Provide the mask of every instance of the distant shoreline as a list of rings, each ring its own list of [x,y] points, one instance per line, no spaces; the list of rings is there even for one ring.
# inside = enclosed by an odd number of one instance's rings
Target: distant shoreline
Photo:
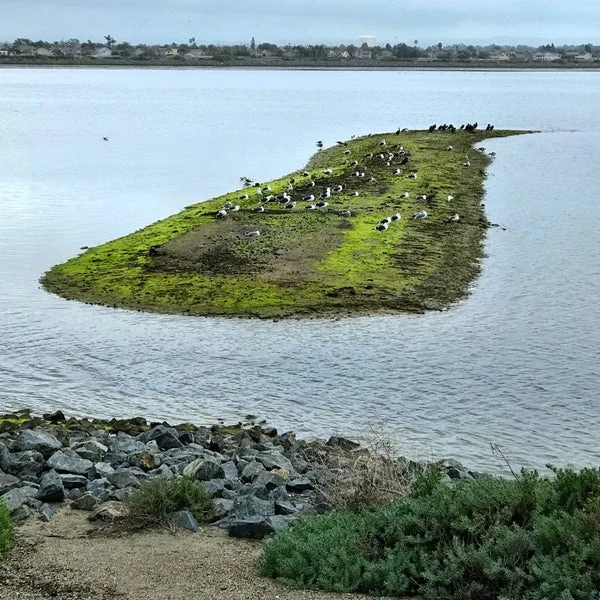
[[[398,63],[377,64],[371,63],[362,65],[358,64],[329,64],[325,63],[311,64],[299,62],[290,62],[290,64],[246,63],[248,62],[232,63],[201,62],[169,64],[164,62],[121,62],[104,60],[97,62],[43,62],[39,61],[17,62],[0,62],[0,69],[31,68],[51,69],[58,68],[68,68],[147,69],[162,69],[189,70],[198,69],[249,70],[350,71],[418,71],[505,72],[521,72],[525,71],[540,72],[572,71],[577,72],[595,72],[600,71],[600,64],[592,66],[575,64],[565,65],[541,65],[523,64],[511,66],[488,64],[483,65],[447,64],[418,64]]]

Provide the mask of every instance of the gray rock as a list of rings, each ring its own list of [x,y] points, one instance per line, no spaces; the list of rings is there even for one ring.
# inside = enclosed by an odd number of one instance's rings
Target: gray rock
[[[15,523],[20,522],[25,520],[34,514],[34,510],[26,504],[23,504],[20,506],[11,513],[11,518]]]
[[[34,498],[38,491],[36,487],[26,486],[13,489],[7,492],[0,497],[5,502],[8,509],[11,514],[13,513],[23,505],[26,504],[27,500]]]
[[[86,492],[82,495],[76,499],[71,502],[71,508],[79,510],[91,511],[98,506],[102,502],[95,495],[90,492]]]
[[[20,483],[20,479],[14,475],[8,474],[0,474],[0,496],[9,491],[17,487],[19,487]]]
[[[179,439],[178,431],[173,428],[162,425],[159,425],[146,432],[146,441],[155,440],[161,450],[167,450],[175,448],[182,448],[183,444]]]
[[[235,462],[230,460],[225,462],[221,464],[224,474],[224,478],[233,481],[238,481],[238,471]]]
[[[81,458],[76,452],[69,448],[57,451],[46,461],[47,466],[60,472],[69,473],[80,475],[85,475],[89,473],[93,465],[93,463],[89,460]]]
[[[184,468],[183,474],[194,479],[205,481],[213,479],[220,479],[224,478],[224,471],[221,465],[212,459],[199,458],[193,461]]]
[[[268,521],[276,532],[288,529],[291,523],[293,522],[294,518],[289,516],[279,515],[268,517]]]
[[[171,468],[163,464],[159,467],[149,472],[148,473],[149,477],[155,479],[161,479],[170,480],[175,476]]]
[[[288,459],[279,452],[274,451],[272,452],[260,453],[257,458],[265,467],[267,470],[278,469],[282,469],[288,471],[292,477],[295,473],[293,466],[289,459]]]
[[[235,498],[234,503],[234,512],[239,517],[270,516],[275,514],[275,510],[274,501],[261,499],[253,495],[243,495]]]
[[[56,507],[45,502],[38,510],[38,515],[39,519],[45,522],[49,522],[57,511]]]
[[[294,504],[288,501],[284,500],[275,500],[274,504],[275,510],[275,515],[290,515],[299,511]]]
[[[65,490],[63,482],[59,474],[53,469],[42,474],[40,482],[40,486],[36,496],[40,501],[47,502],[60,502],[64,500],[65,496]]]
[[[111,484],[120,489],[128,487],[138,487],[141,483],[138,477],[133,473],[131,469],[123,469],[108,475],[107,478]]]
[[[16,442],[16,450],[21,451],[33,450],[42,454],[46,458],[50,457],[54,452],[62,448],[62,443],[54,436],[48,432],[37,430],[24,430],[19,433]]]
[[[242,471],[240,477],[242,481],[247,482],[252,482],[258,475],[260,473],[266,470],[263,464],[255,460],[254,460],[246,465]]]
[[[269,491],[285,485],[286,481],[283,476],[278,473],[271,471],[261,471],[256,477],[253,482],[254,485],[266,487]]]
[[[131,487],[127,487],[119,489],[113,490],[110,494],[110,500],[116,500],[121,502],[130,497],[135,490],[135,488]]]
[[[216,479],[212,480],[203,482],[206,490],[210,495],[212,499],[221,496],[225,488],[224,481],[226,480],[220,479]]]
[[[135,452],[129,455],[128,459],[128,463],[145,471],[149,471],[157,468],[163,463],[159,455],[144,449],[143,451]]]
[[[127,516],[127,508],[120,502],[110,501],[101,504],[96,507],[88,517],[89,520],[100,520],[110,522],[121,519]]]
[[[258,516],[253,517],[238,518],[228,522],[225,526],[228,532],[229,536],[233,537],[244,538],[261,539],[274,532],[274,529],[268,518]]]
[[[222,518],[232,513],[234,509],[234,504],[233,500],[229,499],[221,498],[214,498],[213,502],[215,509],[215,518],[218,519]]]
[[[28,477],[32,477],[37,479],[41,475],[44,463],[44,458],[42,454],[35,450],[27,450],[11,454],[11,462],[9,472],[21,479]]]
[[[182,528],[193,532],[197,532],[198,528],[198,523],[192,513],[186,510],[182,510],[173,512],[168,515],[169,519],[171,523]]]
[[[310,490],[314,489],[314,485],[309,479],[305,478],[298,478],[293,480],[286,484],[286,488],[293,493],[299,493]]]
[[[112,485],[107,478],[100,478],[88,482],[85,489],[101,502],[104,502],[108,500],[113,489]]]
[[[346,450],[350,450],[355,449],[360,447],[360,444],[356,442],[349,439],[338,436],[331,436],[326,443],[327,446],[335,446]]]
[[[108,447],[97,440],[93,439],[90,439],[77,444],[72,448],[80,457],[91,461],[95,463],[100,461],[104,458],[108,451]]]
[[[93,465],[93,467],[90,471],[90,477],[97,478],[107,477],[111,474],[115,472],[114,467],[108,463],[104,462],[98,462]]]
[[[63,484],[66,489],[70,489],[84,487],[88,484],[88,480],[84,475],[78,475],[70,473],[62,473],[59,474]]]
[[[109,448],[111,453],[115,455],[122,454],[128,455],[132,453],[145,450],[144,442],[135,439],[128,435],[119,433],[116,437],[112,439]]]
[[[9,451],[6,445],[0,440],[0,471],[8,472],[10,466],[11,460]]]

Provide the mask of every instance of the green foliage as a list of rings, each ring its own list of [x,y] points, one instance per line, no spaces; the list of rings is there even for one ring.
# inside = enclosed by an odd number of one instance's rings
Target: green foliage
[[[143,483],[125,501],[128,511],[128,522],[137,527],[165,526],[169,524],[168,514],[180,510],[189,510],[200,523],[210,521],[214,513],[214,505],[202,482],[183,476],[171,480],[155,479]]]
[[[12,531],[12,523],[9,511],[4,501],[0,498],[0,560],[6,554],[7,554],[11,547]]]
[[[441,482],[435,472],[426,471],[413,487],[409,496],[385,507],[354,513],[336,512],[299,522],[287,532],[281,532],[266,542],[261,560],[262,573],[294,585],[348,592],[359,592],[394,596],[419,595],[425,599],[487,600],[584,600],[600,599],[600,470],[587,468],[579,472],[566,469],[553,469],[554,479],[540,477],[538,473],[523,471],[515,481],[482,477],[449,486]]]

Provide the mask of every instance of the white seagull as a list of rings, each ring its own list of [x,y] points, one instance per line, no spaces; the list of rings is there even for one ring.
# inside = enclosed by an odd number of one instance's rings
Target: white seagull
[[[426,211],[425,210],[421,210],[416,213],[413,216],[414,219],[423,219],[427,217],[428,216]]]

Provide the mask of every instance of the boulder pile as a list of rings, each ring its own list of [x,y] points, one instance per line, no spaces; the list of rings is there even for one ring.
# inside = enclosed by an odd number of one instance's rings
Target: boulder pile
[[[322,484],[333,471],[351,470],[357,456],[370,454],[356,442],[335,436],[326,441],[317,439],[297,440],[293,431],[279,434],[274,427],[252,423],[206,427],[187,424],[172,426],[167,423],[148,423],[142,418],[107,421],[67,418],[60,412],[33,418],[27,410],[0,417],[0,497],[6,504],[15,522],[34,515],[48,521],[61,503],[68,503],[72,509],[90,511],[90,518],[102,518],[122,512],[122,501],[138,486],[151,479],[169,479],[184,475],[203,482],[216,507],[214,524],[227,530],[231,536],[259,538],[287,526],[300,515],[313,515],[330,509],[335,500]],[[442,463],[449,481],[472,476],[456,460]],[[196,524],[184,510],[173,517],[179,525],[195,531]],[[338,458],[333,467],[324,457],[334,452]],[[420,464],[402,459],[412,470]]]

